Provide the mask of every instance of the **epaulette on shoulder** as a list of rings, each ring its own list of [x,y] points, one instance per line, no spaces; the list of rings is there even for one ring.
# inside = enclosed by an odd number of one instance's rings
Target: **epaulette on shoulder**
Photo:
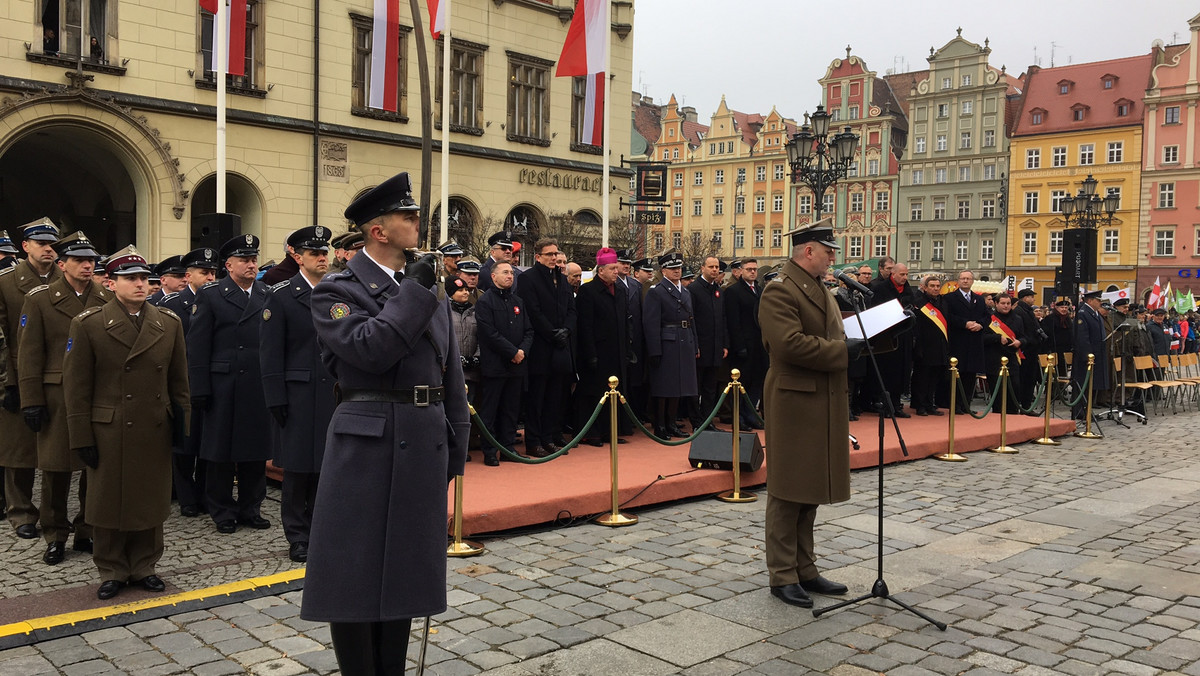
[[[786,278],[782,273],[781,274],[773,278],[769,283],[782,283]]]
[[[178,296],[178,292],[171,292],[164,295],[159,301],[160,304],[177,296]]]
[[[158,308],[162,313],[179,320],[178,315],[173,311],[166,307],[158,306]]]
[[[281,281],[270,286],[270,290],[273,291],[279,290],[285,288],[289,286],[291,279]]]
[[[4,270],[0,270],[0,277],[11,273],[15,270],[17,266],[13,265],[3,269]]]
[[[88,317],[96,313],[104,307],[102,306],[95,306],[88,308],[81,312],[75,317],[78,319],[83,319]]]
[[[352,270],[346,267],[345,269],[332,273],[327,274],[323,279],[333,280],[350,279],[354,278],[354,274]]]
[[[41,292],[47,290],[49,285],[44,284],[33,288],[25,295],[30,296]]]
[[[205,283],[201,288],[202,289],[213,287],[218,285],[220,283],[216,280]]]

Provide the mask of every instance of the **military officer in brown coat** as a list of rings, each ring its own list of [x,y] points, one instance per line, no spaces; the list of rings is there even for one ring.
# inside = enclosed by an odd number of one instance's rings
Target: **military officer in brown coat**
[[[771,365],[765,382],[764,401],[768,463],[768,495],[765,532],[766,556],[772,594],[789,604],[811,608],[809,593],[844,594],[848,588],[821,577],[815,563],[813,531],[817,506],[850,499],[847,365],[862,348],[862,341],[846,341],[838,304],[821,280],[837,249],[830,220],[826,219],[789,233],[793,250],[780,275],[764,287],[758,316]]]
[[[21,316],[25,295],[34,288],[57,280],[62,274],[54,262],[56,257],[52,244],[59,239],[59,230],[49,219],[43,218],[25,225],[20,230],[21,245],[26,254],[26,261],[0,272],[0,325],[8,338],[9,350],[7,377],[4,381],[3,409],[0,414],[0,465],[5,468],[4,476],[7,517],[21,539],[37,538],[38,509],[33,502],[34,469],[37,465],[37,445],[35,433],[25,424],[21,411],[18,362]]]
[[[367,236],[367,246],[349,262],[346,271],[326,275],[312,293],[312,314],[325,363],[340,385],[341,399],[331,420],[312,522],[310,546],[301,614],[304,619],[328,622],[337,660],[343,674],[403,674],[411,618],[441,613],[446,609],[446,480],[463,471],[470,428],[464,381],[448,303],[436,299],[437,260],[432,254],[406,263],[406,249],[417,245],[419,217],[406,172],[363,194],[345,212]]]
[[[116,298],[99,308],[91,308],[73,319],[64,364],[64,384],[70,445],[88,467],[89,485],[86,509],[95,537],[94,560],[102,581],[97,594],[100,599],[112,598],[129,582],[150,591],[163,591],[165,584],[155,573],[155,565],[163,553],[163,522],[169,517],[171,490],[171,444],[185,433],[190,406],[185,342],[180,319],[168,310],[147,304],[149,267],[143,257],[130,247],[110,257],[107,265]]]
[[[91,277],[98,254],[83,232],[75,232],[54,244],[63,276],[48,285],[36,287],[27,294],[22,312],[24,325],[20,333],[19,367],[22,410],[27,424],[37,435],[38,467],[42,473],[40,520],[47,548],[42,560],[52,566],[63,561],[67,536],[74,530],[74,550],[84,552],[92,552],[91,527],[86,524],[86,474],[81,474],[79,489],[80,508],[73,522],[68,516],[68,501],[73,473],[84,467],[77,455],[71,452],[67,434],[65,399],[62,384],[64,358],[72,319],[87,308],[101,306],[111,300],[112,294],[92,281]]]

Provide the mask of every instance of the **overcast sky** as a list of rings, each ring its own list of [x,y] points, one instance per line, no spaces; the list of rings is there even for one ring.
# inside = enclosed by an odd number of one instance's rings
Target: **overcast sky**
[[[818,82],[833,59],[844,57],[846,44],[876,73],[926,70],[929,47],[941,48],[961,25],[963,39],[979,44],[990,37],[990,64],[1018,76],[1030,65],[1054,66],[1147,54],[1154,39],[1168,43],[1189,41],[1188,20],[1200,10],[1200,4],[1171,0],[1009,0],[981,3],[959,0],[865,0],[819,3],[808,0],[637,0],[635,7],[633,89],[664,103],[674,93],[681,104],[696,107],[700,122],[707,124],[722,95],[733,110],[766,113],[774,106],[784,115],[797,120],[821,101]],[[814,7],[828,7],[829,11],[814,13]]]

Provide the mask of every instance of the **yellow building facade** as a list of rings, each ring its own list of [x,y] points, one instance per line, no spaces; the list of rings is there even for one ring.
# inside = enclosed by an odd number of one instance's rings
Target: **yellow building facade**
[[[0,25],[0,228],[11,228],[46,214],[68,232],[82,228],[106,253],[131,242],[155,260],[212,240],[192,219],[215,209],[216,97],[211,65],[211,17],[194,2],[163,3],[155,0],[9,0]],[[389,113],[365,107],[371,45],[372,0],[248,0],[246,76],[229,78],[227,152],[227,211],[242,215],[242,231],[263,237],[263,258],[278,257],[291,230],[318,222],[340,232],[347,224],[341,211],[356,196],[399,171],[411,171],[417,196],[425,183],[432,188],[428,211],[435,230],[439,203],[441,42],[428,37],[428,16],[419,17],[427,52],[434,125],[432,173],[421,176],[422,113],[418,33],[407,3],[400,2],[399,112]],[[572,0],[458,0],[452,4],[450,233],[465,244],[501,227],[515,227],[525,239],[553,231],[565,221],[599,232],[602,196],[609,196],[612,219],[620,218],[619,191],[601,186],[601,147],[582,145],[583,79],[553,76],[574,7]],[[616,1],[611,16],[612,71],[607,81],[612,102],[630,100],[633,2]],[[629,182],[618,160],[629,152],[630,122],[622,107],[612,118],[613,187]]]

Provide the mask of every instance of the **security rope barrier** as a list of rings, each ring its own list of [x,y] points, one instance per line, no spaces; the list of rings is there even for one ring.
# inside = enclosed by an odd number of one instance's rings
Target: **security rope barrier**
[[[728,387],[716,401],[708,418],[687,437],[677,440],[666,440],[656,436],[648,429],[644,425],[628,403],[622,397],[622,405],[627,415],[633,422],[636,427],[648,437],[660,444],[670,446],[677,446],[690,443],[696,439],[701,432],[708,428],[716,417],[728,394]]]
[[[1001,388],[997,387],[992,388],[992,392],[990,397],[981,414],[978,415],[970,409],[970,399],[967,395],[963,387],[961,380],[957,380],[957,389],[963,400],[967,403],[967,407],[966,411],[972,418],[981,420],[989,414],[996,400],[996,397]]]
[[[519,455],[498,442],[487,428],[477,413],[473,406],[469,405],[472,422],[477,426],[484,440],[510,460],[527,464],[541,464],[558,458],[577,446],[583,439],[598,418],[610,396],[606,393],[601,398],[591,416],[575,437],[557,451],[541,458],[533,458]]]

